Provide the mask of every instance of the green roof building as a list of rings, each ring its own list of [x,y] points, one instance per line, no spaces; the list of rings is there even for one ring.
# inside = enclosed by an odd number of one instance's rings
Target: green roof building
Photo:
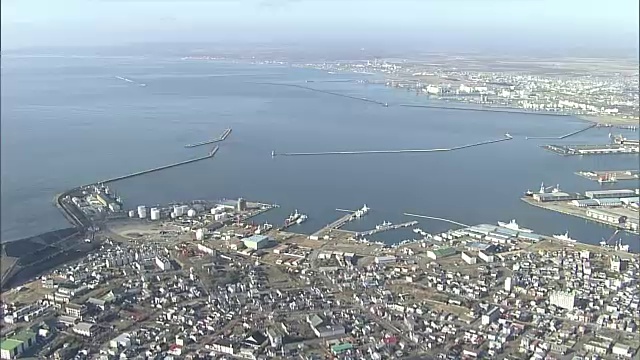
[[[30,331],[22,331],[11,336],[5,339],[0,342],[0,359],[14,359],[20,356],[24,352],[31,347],[36,344],[36,334]]]
[[[331,350],[334,355],[337,355],[353,349],[353,345],[350,343],[344,343],[342,344],[337,344],[331,347]]]

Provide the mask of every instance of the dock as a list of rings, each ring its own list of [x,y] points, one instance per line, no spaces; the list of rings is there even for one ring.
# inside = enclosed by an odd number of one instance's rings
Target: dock
[[[640,176],[640,170],[620,170],[598,171],[593,171],[583,171],[575,172],[576,175],[580,176],[589,180],[596,181],[601,181],[601,179],[616,179],[613,181],[607,181],[610,182],[622,181],[631,180],[639,180]]]
[[[348,214],[341,217],[335,221],[329,224],[317,231],[312,234],[311,236],[319,236],[326,232],[331,232],[331,231],[339,229],[347,223],[352,220],[354,215],[351,213]]]
[[[281,156],[310,156],[333,155],[348,155],[371,154],[386,154],[409,153],[425,153],[442,152],[459,150],[510,140],[513,138],[509,135],[507,133],[504,138],[493,140],[484,141],[476,143],[446,148],[420,149],[385,150],[373,150],[351,151],[338,151],[316,152],[300,152],[278,153],[274,150],[272,153],[272,157]]]
[[[182,161],[145,170],[116,177],[104,180],[97,182],[104,184],[121,180],[134,177],[175,167],[183,165],[200,161],[214,157],[218,150],[220,146],[215,146],[207,155],[200,157],[192,159]]]
[[[593,123],[588,126],[572,132],[559,136],[544,136],[528,137],[524,138],[528,140],[539,139],[550,139],[561,140],[578,134],[586,131],[593,128],[597,127],[598,123]]]
[[[224,141],[230,134],[233,130],[230,128],[224,131],[219,137],[214,139],[196,143],[190,144],[185,145],[185,148],[192,148],[210,144]]]

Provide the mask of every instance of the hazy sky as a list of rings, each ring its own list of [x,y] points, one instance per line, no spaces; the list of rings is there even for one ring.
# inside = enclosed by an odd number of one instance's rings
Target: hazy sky
[[[330,0],[1,0],[2,49],[47,45],[117,45],[135,42],[180,41],[279,41],[313,39],[384,39],[388,41],[399,38],[423,41],[448,39],[466,44],[480,41],[522,43],[576,44],[586,46],[600,44],[637,46],[639,0]]]

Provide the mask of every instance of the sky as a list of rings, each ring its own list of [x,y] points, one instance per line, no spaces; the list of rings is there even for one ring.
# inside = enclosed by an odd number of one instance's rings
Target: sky
[[[358,41],[447,43],[461,47],[482,43],[551,46],[618,46],[638,48],[639,0],[348,0],[48,0],[1,0],[1,45],[3,50],[37,46],[55,46],[122,45],[139,42],[224,42],[333,41]]]

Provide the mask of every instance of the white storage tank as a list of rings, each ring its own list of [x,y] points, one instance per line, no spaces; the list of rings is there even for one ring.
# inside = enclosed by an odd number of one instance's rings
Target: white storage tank
[[[160,218],[160,210],[157,208],[151,208],[150,212],[151,220],[159,220]]]
[[[146,218],[147,217],[147,213],[146,206],[142,205],[140,206],[138,206],[137,210],[139,218],[142,219]]]
[[[136,213],[135,212],[134,210],[130,210],[128,213],[129,218],[134,218]]]
[[[187,213],[187,216],[192,217],[194,217],[196,214],[196,210],[192,209],[189,209]]]
[[[203,240],[204,238],[204,230],[202,229],[197,229],[195,234],[196,236],[196,240]]]

